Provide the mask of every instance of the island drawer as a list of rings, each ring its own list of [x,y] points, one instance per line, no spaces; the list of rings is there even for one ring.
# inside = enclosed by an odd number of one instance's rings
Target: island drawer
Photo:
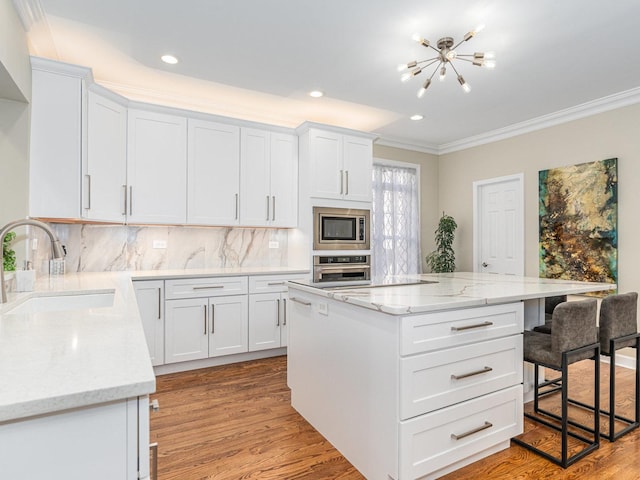
[[[175,279],[165,280],[165,299],[174,299],[197,298],[219,296],[248,294],[248,278],[245,276],[235,276],[233,277],[212,277]]]
[[[400,354],[404,356],[479,342],[496,338],[522,333],[524,324],[523,306],[522,302],[494,305],[451,311],[438,312],[402,317],[401,324]]]
[[[522,334],[512,336],[405,358],[400,359],[400,419],[404,420],[495,391],[522,383]]]
[[[518,385],[402,422],[399,427],[399,479],[417,479],[446,467],[514,437],[523,431],[523,401],[522,386]]]
[[[249,276],[249,293],[253,294],[256,293],[268,293],[287,292],[287,287],[286,282],[289,281],[305,280],[309,278],[309,275],[299,274],[279,274],[275,275]]]

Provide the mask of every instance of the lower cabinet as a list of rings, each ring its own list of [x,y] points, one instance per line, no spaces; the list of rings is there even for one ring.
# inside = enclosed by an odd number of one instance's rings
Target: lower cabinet
[[[203,298],[167,300],[165,304],[166,309],[165,330],[165,363],[171,363],[246,352],[248,351],[248,308],[246,295]]]
[[[249,351],[255,351],[282,347],[287,345],[287,316],[286,312],[288,295],[285,293],[264,293],[262,294],[253,294],[249,296]]]
[[[2,472],[0,477],[15,480],[47,479],[58,480],[115,480],[126,480],[149,479],[149,400],[147,396],[126,399],[8,422],[0,423],[0,463]]]
[[[165,326],[164,315],[164,280],[153,280],[151,281],[134,281],[133,284],[149,351],[152,363],[155,366],[164,364],[164,330]]]

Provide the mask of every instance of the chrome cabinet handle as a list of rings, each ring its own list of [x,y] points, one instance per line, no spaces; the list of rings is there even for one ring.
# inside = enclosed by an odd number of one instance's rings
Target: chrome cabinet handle
[[[452,332],[453,331],[461,331],[478,328],[489,326],[493,325],[493,322],[487,321],[484,322],[479,324],[474,324],[465,326],[457,327],[451,327]]]
[[[158,443],[156,442],[151,444],[150,445],[150,449],[152,453],[152,459],[153,457],[151,472],[151,480],[158,480]]]
[[[304,301],[299,299],[295,297],[290,297],[290,300],[303,305],[306,306],[311,306],[311,302]]]
[[[211,307],[211,334],[214,334],[215,332],[215,304],[212,304]]]
[[[345,172],[346,184],[345,196],[349,194],[349,172],[347,169]]]
[[[123,190],[124,204],[124,209],[122,213],[123,216],[126,216],[127,212],[127,207],[128,203],[127,198],[127,187],[126,185],[122,185]]]
[[[213,289],[217,289],[224,288],[224,285],[212,285],[210,286],[196,286],[192,287],[192,290],[198,290]]]
[[[129,186],[129,214],[131,217],[132,213],[132,205],[133,201],[132,196],[132,186]]]
[[[276,299],[276,305],[277,321],[276,326],[280,327],[280,300],[278,299]]]
[[[279,281],[275,282],[268,282],[267,285],[270,286],[280,286],[285,284],[285,282],[283,281]]]
[[[91,208],[91,175],[89,174],[85,174],[85,178],[87,179],[87,207],[84,207],[88,210],[92,209]]]
[[[492,427],[493,425],[492,423],[485,421],[483,425],[481,426],[468,431],[461,434],[451,434],[451,438],[456,439],[454,440],[459,440],[479,432]]]
[[[276,211],[276,197],[274,196],[272,196],[272,221],[275,221]]]
[[[161,318],[161,289],[159,286],[158,291],[158,315],[157,319],[160,320]]]
[[[490,367],[485,366],[483,369],[463,374],[458,375],[454,374],[451,375],[451,378],[457,380],[462,379],[481,374],[487,373],[492,371],[493,369]]]
[[[343,191],[344,187],[343,172],[345,171],[341,170],[340,171],[340,192],[341,196],[344,192]]]
[[[270,213],[270,206],[269,197],[267,194],[266,199],[266,210],[267,212],[266,217],[266,221],[269,221]]]
[[[207,335],[207,305],[204,305],[204,335]]]
[[[239,215],[238,206],[239,206],[238,204],[239,196],[237,192],[235,195],[235,220],[238,220],[238,213]]]
[[[287,320],[286,299],[283,299],[283,326],[286,326],[287,324]]]

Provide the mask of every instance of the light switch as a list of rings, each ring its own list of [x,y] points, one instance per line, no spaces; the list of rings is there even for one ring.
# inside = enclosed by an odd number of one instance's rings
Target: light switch
[[[166,249],[167,247],[167,241],[165,240],[153,240],[153,244],[152,244],[154,249]]]
[[[269,241],[269,248],[271,249],[275,249],[279,248],[279,242],[277,241]]]

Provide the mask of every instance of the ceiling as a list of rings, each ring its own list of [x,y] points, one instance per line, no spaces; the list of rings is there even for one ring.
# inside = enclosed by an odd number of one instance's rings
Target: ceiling
[[[132,99],[166,104],[261,122],[294,127],[307,120],[378,133],[382,141],[438,153],[476,137],[489,136],[497,132],[623,92],[635,102],[640,95],[640,44],[636,37],[640,6],[639,0],[618,0],[605,3],[593,0],[487,0],[395,0],[184,0],[13,0],[28,29],[31,54],[91,67],[96,81]],[[457,40],[480,23],[487,28],[458,48],[458,52],[496,51],[497,65],[494,71],[464,63],[458,69],[473,89],[465,94],[451,72],[443,83],[436,80],[420,100],[415,94],[426,77],[425,73],[402,84],[396,65],[432,55],[410,38],[416,32],[435,43],[440,37],[451,36]],[[181,60],[177,65],[165,65],[159,57],[170,52]],[[307,95],[314,88],[326,92],[324,98],[314,99]],[[425,116],[420,122],[408,118],[417,113]]]

